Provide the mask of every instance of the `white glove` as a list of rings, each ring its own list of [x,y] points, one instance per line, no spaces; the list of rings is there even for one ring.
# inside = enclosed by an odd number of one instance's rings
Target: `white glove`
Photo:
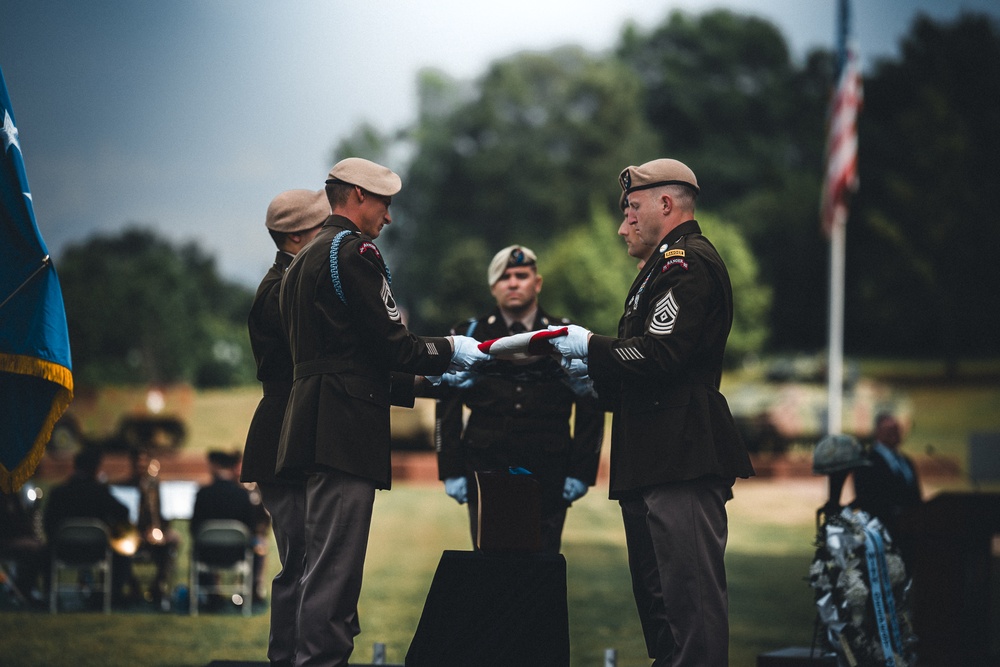
[[[457,372],[448,372],[441,376],[441,381],[446,385],[460,389],[469,389],[474,385],[478,377],[476,373],[472,371],[459,371]]]
[[[467,481],[465,476],[460,477],[455,477],[447,478],[444,482],[446,494],[454,499],[460,504],[465,504],[467,501]]]
[[[468,371],[476,364],[491,359],[491,356],[479,350],[479,341],[467,336],[457,335],[447,337],[452,341],[454,349],[451,364],[447,371]]]
[[[575,478],[567,477],[564,484],[563,497],[567,502],[572,502],[583,496],[588,490],[586,485],[581,481]]]
[[[580,359],[587,360],[588,354],[589,338],[592,332],[582,327],[572,324],[567,326],[568,331],[567,335],[553,338],[550,341],[551,345],[563,356],[571,359]],[[558,328],[562,328],[550,326],[549,329]]]
[[[586,378],[589,374],[589,370],[588,363],[581,359],[562,357],[560,360],[560,364],[563,369],[570,378],[577,379]]]

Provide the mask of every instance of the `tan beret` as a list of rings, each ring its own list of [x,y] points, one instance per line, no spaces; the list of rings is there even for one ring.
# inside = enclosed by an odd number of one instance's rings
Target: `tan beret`
[[[620,184],[625,195],[635,191],[666,185],[683,185],[693,189],[696,194],[700,192],[696,177],[692,170],[680,161],[666,158],[651,161],[639,166],[629,166],[622,171],[619,177]]]
[[[367,191],[377,195],[386,196],[393,196],[401,190],[401,180],[398,175],[386,167],[362,158],[352,157],[340,161],[330,170],[326,183],[345,183],[358,186]]]
[[[503,249],[496,254],[490,263],[487,274],[488,280],[488,284],[492,287],[502,276],[508,268],[519,266],[536,266],[536,255],[532,250],[524,246],[516,245],[512,245]]]
[[[284,233],[292,233],[307,230],[322,224],[331,214],[330,205],[324,190],[315,191],[302,189],[284,191],[273,199],[267,209],[265,224],[266,228],[273,231]]]

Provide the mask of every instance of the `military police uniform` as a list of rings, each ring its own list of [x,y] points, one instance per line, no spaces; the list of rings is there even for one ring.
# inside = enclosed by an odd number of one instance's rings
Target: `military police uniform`
[[[297,665],[345,665],[353,647],[353,637],[360,631],[357,610],[375,490],[389,488],[391,474],[389,409],[393,370],[424,375],[442,375],[452,360],[451,346],[447,338],[419,338],[405,328],[391,291],[391,276],[376,245],[348,218],[333,214],[313,241],[299,252],[284,275],[280,296],[280,308],[294,363],[294,380],[282,428],[277,461],[278,475],[306,475],[306,570],[303,578]],[[354,157],[334,165],[330,179],[355,166],[362,182],[343,179],[377,195],[390,196],[399,190],[399,178],[384,168]],[[395,188],[385,189],[365,175],[380,169],[395,178]],[[412,379],[395,386],[412,397]]]
[[[475,471],[506,470],[511,466],[526,468],[539,480],[541,488],[542,549],[558,554],[568,503],[562,496],[566,477],[576,478],[589,486],[595,482],[603,436],[604,416],[594,397],[576,393],[558,362],[549,357],[536,357],[525,361],[495,360],[483,363],[478,369],[476,384],[465,390],[450,389],[438,402],[436,439],[440,480],[465,475],[469,485],[468,506],[472,538],[475,545],[478,528],[478,498],[475,489]],[[507,336],[511,333],[500,310],[496,308],[490,315],[455,326],[453,333],[472,336],[481,342]],[[551,324],[568,324],[569,320],[553,317],[538,308],[531,330],[545,329]],[[463,429],[463,404],[472,411]],[[576,409],[573,435],[568,424],[575,404]]]

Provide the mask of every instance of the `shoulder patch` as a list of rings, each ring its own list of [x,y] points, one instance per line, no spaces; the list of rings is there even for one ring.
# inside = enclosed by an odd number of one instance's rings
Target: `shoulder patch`
[[[665,259],[669,259],[672,257],[685,257],[685,249],[675,248],[677,249],[672,249],[667,251],[663,255]]]
[[[370,240],[362,240],[358,247],[358,253],[363,256],[367,253],[369,253],[377,259],[379,264],[383,270],[387,281],[391,287],[392,277],[388,267],[381,255],[376,245]]]
[[[377,247],[370,241],[365,241],[360,243],[358,251],[362,255],[371,250],[377,258],[381,260],[381,255]]]
[[[675,257],[665,262],[661,269],[661,273],[664,273],[675,266],[682,268],[686,271],[688,270],[688,263],[683,258],[679,257]]]

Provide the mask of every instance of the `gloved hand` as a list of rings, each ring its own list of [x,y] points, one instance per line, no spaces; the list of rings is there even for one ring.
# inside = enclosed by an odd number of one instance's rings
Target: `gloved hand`
[[[552,338],[549,342],[559,353],[565,357],[573,359],[581,359],[586,360],[588,356],[588,351],[590,331],[580,326],[571,324],[567,326],[568,331],[566,336]],[[550,330],[561,327],[549,326]]]
[[[467,336],[457,335],[447,337],[452,341],[454,350],[449,371],[468,371],[476,364],[491,359],[491,356],[479,350],[479,341]]]
[[[586,485],[581,481],[575,478],[567,477],[564,484],[563,497],[567,502],[572,502],[585,495],[588,489]]]
[[[446,494],[454,499],[460,504],[464,504],[468,501],[467,492],[467,480],[465,476],[447,478],[444,483]]]
[[[570,378],[577,379],[586,378],[589,374],[589,368],[588,364],[585,360],[565,357],[560,358],[560,364],[563,369]]]
[[[478,377],[476,373],[472,371],[460,371],[456,372],[448,372],[441,376],[441,381],[446,385],[460,389],[467,389],[472,387],[475,383]]]

